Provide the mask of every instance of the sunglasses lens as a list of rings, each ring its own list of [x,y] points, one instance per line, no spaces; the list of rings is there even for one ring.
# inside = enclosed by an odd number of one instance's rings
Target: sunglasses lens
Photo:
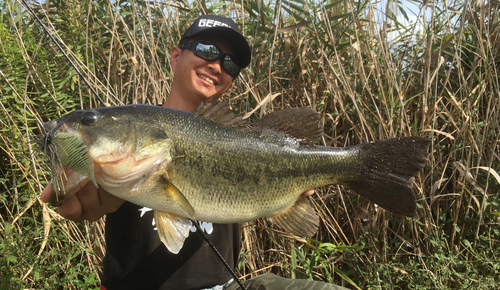
[[[210,61],[214,61],[220,58],[223,54],[218,47],[210,43],[206,43],[200,42],[196,44],[194,51],[195,55],[203,59]],[[229,55],[224,55],[224,59],[222,60],[222,64],[224,68],[230,75],[234,77],[239,73],[240,69],[233,61]]]
[[[212,61],[218,59],[220,52],[218,48],[215,45],[209,44],[198,43],[195,50],[196,55],[206,60],[210,60]]]
[[[238,74],[240,69],[233,61],[230,57],[231,56],[225,56],[223,61],[223,65],[227,72],[232,76],[234,76]]]

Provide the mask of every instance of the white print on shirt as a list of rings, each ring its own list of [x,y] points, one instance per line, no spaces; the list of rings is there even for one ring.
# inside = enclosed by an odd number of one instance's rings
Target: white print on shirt
[[[152,210],[153,209],[146,207],[144,207],[138,210],[141,212],[140,217],[143,217],[145,213]]]
[[[200,221],[200,228],[204,230],[207,234],[211,234],[213,231],[213,224],[210,222],[206,222]],[[147,207],[144,207],[138,210],[140,213],[140,217],[143,217],[147,211],[152,211],[152,209]],[[157,229],[154,217],[152,219],[152,225],[154,228],[154,230],[158,230]],[[196,227],[193,225],[192,224],[190,231],[192,232],[196,232]]]
[[[213,231],[213,224],[210,222],[206,222],[200,221],[199,224],[201,229],[203,229],[207,234],[211,234]],[[196,232],[197,230],[195,226],[193,225],[192,225],[190,230],[192,231],[190,232]]]

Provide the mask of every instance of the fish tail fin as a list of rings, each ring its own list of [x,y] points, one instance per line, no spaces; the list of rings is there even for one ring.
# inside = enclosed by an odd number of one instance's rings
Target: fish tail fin
[[[430,139],[419,137],[401,137],[391,139],[374,141],[360,145],[359,152],[359,156],[363,163],[359,178],[348,183],[347,186],[358,194],[372,201],[382,207],[394,213],[413,217],[416,209],[416,199],[412,187],[412,177],[416,175],[423,167],[426,163],[429,154],[427,148],[430,143]]]

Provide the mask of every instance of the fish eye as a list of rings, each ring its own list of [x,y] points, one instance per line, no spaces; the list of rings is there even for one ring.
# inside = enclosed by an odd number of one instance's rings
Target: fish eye
[[[97,115],[95,112],[89,111],[88,112],[84,112],[81,116],[81,118],[80,120],[81,124],[85,126],[89,126],[93,124],[97,119]]]

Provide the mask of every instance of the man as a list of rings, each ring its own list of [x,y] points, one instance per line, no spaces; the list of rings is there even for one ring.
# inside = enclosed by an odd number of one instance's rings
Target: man
[[[228,285],[232,276],[198,234],[191,232],[179,254],[171,254],[158,238],[151,209],[138,206],[117,198],[101,189],[97,190],[92,183],[87,183],[77,194],[70,197],[58,207],[58,212],[64,217],[76,221],[87,220],[94,221],[107,214],[105,230],[107,249],[103,263],[104,269],[101,289],[202,289]],[[198,18],[183,35],[178,46],[174,46],[171,51],[171,63],[174,75],[171,91],[163,106],[191,112],[202,102],[217,100],[231,87],[240,70],[248,66],[251,60],[251,52],[248,43],[237,26],[231,19],[210,15],[206,15]],[[229,265],[234,267],[237,263],[240,250],[239,224],[222,224],[200,223],[203,229]],[[278,290],[285,285],[293,284],[295,280],[263,275],[265,281],[247,281],[248,285],[268,284]],[[335,289],[328,284],[302,280],[295,289]],[[51,185],[42,192],[42,200],[48,202]],[[238,289],[237,284],[233,283],[230,289]]]

